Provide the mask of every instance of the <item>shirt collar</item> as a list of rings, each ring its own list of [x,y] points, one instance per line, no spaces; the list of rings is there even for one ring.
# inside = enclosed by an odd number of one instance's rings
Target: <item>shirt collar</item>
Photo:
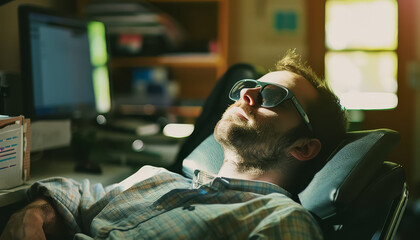
[[[265,195],[272,193],[280,193],[284,194],[292,199],[292,195],[286,190],[277,185],[268,182],[251,180],[237,179],[222,177],[216,175],[205,171],[196,169],[193,176],[192,187],[196,189],[202,186],[219,186],[217,187],[223,186],[226,188],[233,190],[252,192],[260,194]]]

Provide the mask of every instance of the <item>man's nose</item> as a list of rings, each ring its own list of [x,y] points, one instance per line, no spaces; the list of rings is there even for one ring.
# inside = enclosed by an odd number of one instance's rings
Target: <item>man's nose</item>
[[[258,94],[259,96],[260,87],[256,88],[250,88],[242,89],[241,92],[241,97],[247,104],[251,106],[255,106],[259,104],[259,99]]]

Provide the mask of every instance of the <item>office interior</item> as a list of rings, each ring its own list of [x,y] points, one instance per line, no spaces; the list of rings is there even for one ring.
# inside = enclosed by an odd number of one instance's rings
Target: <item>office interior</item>
[[[110,76],[112,83],[112,91],[123,92],[130,87],[133,69],[155,66],[164,68],[171,73],[171,85],[175,90],[178,105],[160,109],[150,104],[134,107],[132,101],[126,107],[123,97],[119,116],[144,120],[151,124],[180,123],[190,127],[200,112],[200,107],[222,74],[230,66],[236,63],[249,63],[266,70],[274,70],[274,64],[287,49],[296,48],[308,61],[315,71],[322,76],[329,76],[327,57],[337,49],[326,40],[326,19],[327,14],[326,5],[334,0],[248,0],[180,1],[150,0],[151,4],[173,13],[180,11],[184,14],[191,14],[191,18],[198,21],[190,25],[192,29],[210,29],[196,34],[208,37],[207,42],[198,42],[192,54],[188,52],[175,53],[175,60],[166,57],[165,53],[153,53],[147,57],[110,55]],[[390,49],[385,50],[394,54],[389,58],[396,60],[397,64],[393,65],[396,83],[398,87],[390,87],[397,99],[396,104],[379,109],[350,110],[351,130],[362,130],[386,128],[398,131],[401,136],[400,142],[390,155],[389,160],[400,164],[404,167],[410,192],[408,212],[413,219],[418,220],[420,214],[418,200],[420,196],[420,119],[420,48],[417,44],[420,38],[420,2],[413,0],[391,1],[396,8],[395,38]],[[21,67],[18,20],[18,6],[25,4],[31,4],[67,14],[83,15],[85,7],[92,1],[86,0],[69,1],[63,0],[13,0],[0,2],[0,70],[15,79],[19,79],[21,75]],[[100,163],[103,176],[108,171],[115,173],[115,178],[107,178],[105,181],[115,181],[133,172],[135,168],[143,164],[153,164],[153,160],[132,164],[116,156],[118,160],[105,166]],[[63,147],[33,154],[33,172],[42,171],[44,166],[40,165],[45,157],[54,158],[61,154],[67,155],[73,148]],[[183,139],[174,140],[166,140],[175,146],[156,150],[163,152],[164,157],[172,158]],[[73,139],[79,139],[83,146],[90,145],[89,136],[91,130],[79,132]],[[73,163],[56,161],[55,164],[65,172],[74,170]],[[78,172],[77,177],[83,178],[85,173],[97,182],[105,180],[98,174]],[[382,50],[369,48],[360,51],[377,53]],[[147,111],[159,112],[160,118],[151,116]],[[8,92],[10,99],[20,93]],[[79,149],[79,157],[85,153],[83,147]],[[149,60],[154,57],[162,57],[161,61]],[[167,161],[156,164],[168,167]],[[179,61],[188,61],[184,66]],[[378,72],[372,76],[382,76]],[[207,36],[213,34],[214,39]],[[204,9],[210,10],[203,14]],[[288,23],[282,24],[281,19]],[[122,123],[134,124],[128,121]],[[119,134],[117,129],[113,134]],[[130,151],[131,145],[126,147]]]

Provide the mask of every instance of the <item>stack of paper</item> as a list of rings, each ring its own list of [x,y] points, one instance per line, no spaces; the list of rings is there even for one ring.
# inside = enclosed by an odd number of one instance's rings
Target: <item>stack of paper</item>
[[[22,116],[16,117],[0,117],[0,189],[8,189],[22,184],[29,179],[30,175],[30,121]]]

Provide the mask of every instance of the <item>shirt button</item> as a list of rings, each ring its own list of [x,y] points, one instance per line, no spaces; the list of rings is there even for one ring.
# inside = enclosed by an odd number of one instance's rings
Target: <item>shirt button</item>
[[[195,210],[195,206],[194,206],[188,205],[190,206],[185,206],[181,209],[191,211]]]
[[[162,210],[164,207],[162,205],[158,205],[157,207],[156,205],[156,210]]]

